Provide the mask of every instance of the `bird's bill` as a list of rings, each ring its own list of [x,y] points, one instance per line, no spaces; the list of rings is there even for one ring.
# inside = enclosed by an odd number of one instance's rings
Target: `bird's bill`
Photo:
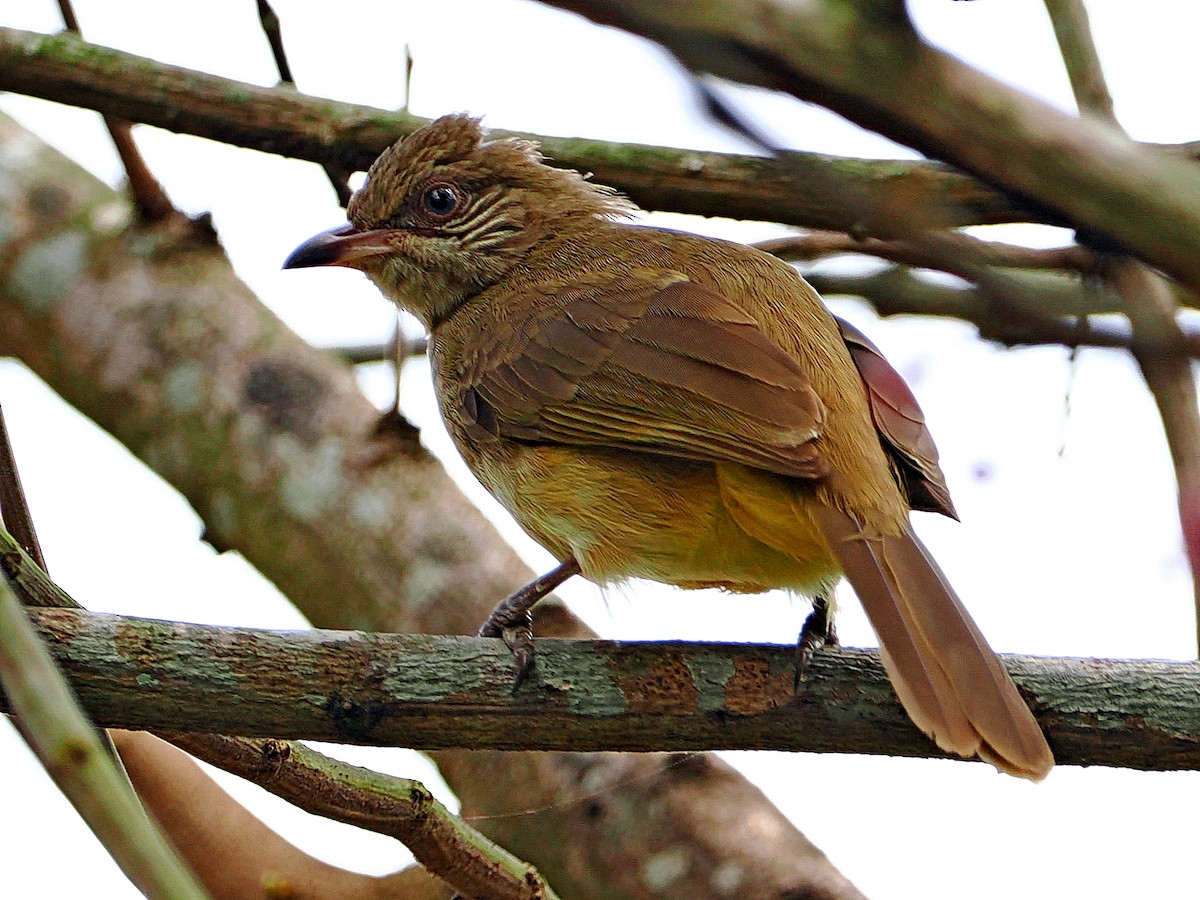
[[[296,248],[287,258],[283,264],[284,269],[324,266],[341,266],[357,268],[360,260],[392,251],[394,232],[386,229],[359,231],[353,224],[347,223],[311,237]]]

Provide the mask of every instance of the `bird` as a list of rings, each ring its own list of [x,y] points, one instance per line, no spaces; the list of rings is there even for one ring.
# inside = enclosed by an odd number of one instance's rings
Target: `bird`
[[[914,395],[894,368],[860,331],[834,316],[794,267],[747,245],[631,222],[637,207],[615,190],[545,160],[535,142],[511,136],[487,140],[479,118],[456,112],[423,125],[382,152],[348,205],[346,223],[310,238],[292,251],[283,268],[337,265],[359,270],[390,300],[424,324],[439,409],[456,447],[475,476],[560,565],[499,604],[480,634],[506,637],[525,672],[534,657],[529,607],[564,580],[578,573],[601,586],[641,577],[683,588],[720,588],[734,595],[784,589],[814,598],[814,610],[801,634],[798,666],[825,642],[834,643],[832,589],[844,576],[854,588],[879,640],[882,661],[908,717],[946,753],[980,758],[1013,775],[1041,781],[1055,762],[1035,717],[910,522],[910,509],[956,516],[936,449]]]

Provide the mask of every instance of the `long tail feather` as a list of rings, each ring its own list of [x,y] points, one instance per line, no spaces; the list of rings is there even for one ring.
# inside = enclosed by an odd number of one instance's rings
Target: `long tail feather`
[[[931,555],[907,524],[899,535],[868,534],[851,515],[825,506],[817,514],[818,523],[864,607],[881,644],[881,656],[896,691],[911,719],[943,749],[965,756],[977,755],[1004,771],[1036,781],[1043,779],[1055,762],[1039,726],[996,654],[992,651]]]

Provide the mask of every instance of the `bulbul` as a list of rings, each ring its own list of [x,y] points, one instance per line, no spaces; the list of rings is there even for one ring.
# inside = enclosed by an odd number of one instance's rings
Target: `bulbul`
[[[832,587],[844,573],[855,589],[879,638],[883,662],[908,715],[945,751],[982,758],[1013,774],[1040,781],[1054,764],[1052,754],[1030,710],[909,522],[910,508],[955,516],[937,454],[916,401],[901,378],[863,334],[833,316],[794,268],[768,254],[740,244],[627,223],[633,204],[574,172],[547,166],[531,142],[508,138],[485,143],[478,120],[462,114],[442,117],[384,151],[349,204],[347,224],[311,238],[292,253],[285,268],[340,264],[363,271],[389,299],[424,323],[440,413],[473,474],[562,565],[496,611],[484,634],[520,623],[535,599],[576,571],[600,585],[638,576],[686,588],[717,587],[737,594],[783,588],[816,597],[824,613]]]

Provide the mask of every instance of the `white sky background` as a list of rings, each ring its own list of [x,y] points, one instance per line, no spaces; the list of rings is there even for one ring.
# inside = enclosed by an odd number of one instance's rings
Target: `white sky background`
[[[863,304],[834,300],[837,311],[863,327],[909,379],[928,416],[963,523],[917,514],[918,526],[997,651],[1066,656],[1190,658],[1195,654],[1189,580],[1181,550],[1170,465],[1155,410],[1133,364],[1120,353],[1084,351],[1072,375],[1066,351],[1054,348],[1008,351],[980,343],[968,325],[910,319],[878,321]],[[1194,883],[1194,811],[1200,800],[1200,775],[1060,767],[1036,787],[975,763],[775,753],[728,754],[867,895],[877,898],[1177,896]],[[703,117],[671,61],[647,43],[526,2],[275,2],[299,87],[306,92],[385,107],[403,105],[403,44],[416,58],[410,107],[422,116],[467,109],[495,127],[742,152],[747,145]],[[171,619],[269,627],[298,627],[302,622],[284,599],[237,556],[218,556],[197,540],[201,524],[182,499],[15,362],[0,360],[0,394],[52,572],[88,608]],[[279,271],[281,260],[299,241],[344,219],[318,167],[140,127],[138,140],[177,204],[194,213],[209,209],[239,273],[276,312],[307,338],[322,345],[380,339],[394,316],[362,276],[348,271]],[[1096,37],[1123,123],[1138,140],[1173,142],[1200,138],[1194,62],[1200,10],[1171,0],[1089,3]],[[0,896],[137,896],[6,724],[0,731]],[[186,4],[77,0],[78,15],[90,40],[262,85],[277,79],[249,0]],[[601,635],[616,637],[791,641],[807,609],[782,597],[732,598],[639,584],[605,598],[577,578],[563,592]],[[1073,107],[1042,4],[1033,0],[914,0],[912,10],[930,39],[994,74],[1065,108]],[[405,864],[406,852],[392,841],[305,816],[233,778],[221,778],[242,800],[305,850],[346,867],[384,873]],[[790,146],[849,155],[912,155],[815,108],[763,91],[732,92],[759,124]],[[96,115],[5,95],[0,106],[114,185],[122,173]],[[406,409],[432,447],[539,570],[551,561],[498,512],[448,449],[420,362],[405,371]],[[60,28],[53,0],[5,0],[0,24],[43,31]],[[429,764],[412,752],[351,750],[353,760],[439,785]],[[774,226],[658,216],[673,226],[750,240],[779,232]],[[857,604],[847,591],[839,631],[850,646],[875,644]],[[386,403],[388,381],[379,367],[362,375],[371,395]],[[136,571],[95,536],[117,535]]]

